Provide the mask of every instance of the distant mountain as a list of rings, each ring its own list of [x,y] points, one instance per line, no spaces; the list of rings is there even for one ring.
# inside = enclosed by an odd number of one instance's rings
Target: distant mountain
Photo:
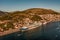
[[[60,17],[60,13],[54,11],[50,9],[37,8],[30,8],[32,9],[28,9],[23,11],[18,11],[10,12],[6,12],[0,11],[0,15],[3,17],[0,18],[1,21],[1,19],[5,20],[23,20],[25,18],[29,18],[35,20],[37,19],[37,16],[40,20],[40,18],[46,20],[58,20]],[[5,16],[2,16],[3,14]],[[34,19],[35,17],[36,19]],[[41,15],[42,15],[42,16],[41,17]],[[4,18],[5,18],[6,19],[4,19]]]
[[[40,8],[30,8],[32,9],[28,9],[23,12],[30,13],[41,14],[58,14],[58,13],[50,9],[46,9]]]
[[[8,14],[8,12],[6,12],[0,11],[0,16],[2,16]]]

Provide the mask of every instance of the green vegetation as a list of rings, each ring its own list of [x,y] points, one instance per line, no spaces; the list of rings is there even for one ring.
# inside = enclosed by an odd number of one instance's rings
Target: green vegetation
[[[9,28],[10,28],[14,29],[14,25],[13,24],[9,22],[9,23],[0,24],[0,28],[2,28],[5,32],[5,30],[9,30]]]
[[[13,18],[11,16],[7,15],[0,17],[0,20],[11,20]]]
[[[39,21],[43,19],[40,17],[41,16],[35,15],[30,19],[34,21]]]

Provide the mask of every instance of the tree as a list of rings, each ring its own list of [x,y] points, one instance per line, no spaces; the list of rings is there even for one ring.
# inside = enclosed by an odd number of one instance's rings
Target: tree
[[[35,15],[30,19],[34,21],[39,21],[43,19],[40,17],[41,16]]]
[[[10,29],[8,28],[10,28],[14,29],[14,25],[10,22],[2,24],[0,24],[0,27],[5,31]]]

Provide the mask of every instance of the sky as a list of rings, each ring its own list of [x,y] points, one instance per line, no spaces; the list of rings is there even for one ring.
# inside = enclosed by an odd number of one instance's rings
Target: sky
[[[60,11],[60,0],[0,0],[0,10],[3,11],[20,11],[25,10],[31,8],[41,8],[52,9],[56,11]]]

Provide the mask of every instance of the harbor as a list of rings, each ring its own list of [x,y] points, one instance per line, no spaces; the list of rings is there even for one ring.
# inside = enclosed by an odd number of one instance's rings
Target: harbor
[[[26,30],[18,31],[7,35],[3,36],[0,37],[0,40],[36,40],[34,39],[42,40],[46,40],[44,39],[49,40],[47,39],[53,40],[51,39],[55,40],[59,39],[58,40],[60,39],[60,36],[58,35],[60,35],[58,31],[60,28],[59,29],[60,21],[55,21],[57,22],[53,22],[47,23],[45,26],[44,24],[42,29],[42,26],[37,27],[29,30],[28,29]],[[50,28],[51,28],[51,29],[50,30]],[[21,29],[20,28],[20,30],[21,30]]]

